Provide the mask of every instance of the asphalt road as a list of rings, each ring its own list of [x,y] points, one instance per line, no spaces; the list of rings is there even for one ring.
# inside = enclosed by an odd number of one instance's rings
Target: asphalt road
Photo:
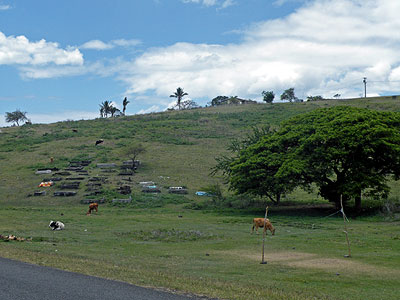
[[[88,300],[118,300],[122,299],[139,300],[196,300],[205,298],[200,298],[178,295],[161,291],[140,287],[121,282],[103,279],[96,277],[88,276],[76,273],[68,272],[46,267],[39,266],[7,259],[0,258],[0,300],[77,300],[81,299]]]

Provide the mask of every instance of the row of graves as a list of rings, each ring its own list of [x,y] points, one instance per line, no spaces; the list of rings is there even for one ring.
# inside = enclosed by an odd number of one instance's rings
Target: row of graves
[[[112,203],[130,203],[132,200],[132,187],[134,184],[132,178],[135,174],[135,170],[140,167],[140,161],[125,161],[121,164],[111,163],[98,163],[94,166],[90,160],[85,160],[81,161],[71,161],[68,167],[61,170],[57,168],[50,168],[38,169],[35,173],[44,177],[38,186],[41,190],[33,192],[33,196],[42,196],[46,195],[50,188],[54,197],[70,197],[79,195],[82,191],[82,187],[84,186],[81,203],[84,204],[97,203],[101,204],[107,201],[103,198],[98,200],[99,195],[103,194],[104,190],[103,188],[105,184],[114,186],[115,191],[124,196],[130,198],[111,199]],[[152,181],[138,182],[142,193],[161,193],[162,190]],[[188,194],[187,188],[183,186],[168,187],[168,193],[175,194]]]
[[[62,170],[55,168],[46,168],[36,170],[35,174],[44,176],[38,187],[42,189],[28,196],[43,196],[47,194],[49,187],[52,187],[54,197],[69,197],[79,195],[84,185],[84,194],[82,195],[85,199],[80,202],[86,204],[95,202],[98,203],[104,203],[105,199],[94,199],[103,193],[103,184],[113,184],[116,178],[117,181],[115,190],[122,195],[131,195],[131,190],[132,180],[130,176],[134,175],[134,171],[139,167],[141,161],[124,161],[123,164],[118,166],[114,163],[98,163],[95,168],[88,168],[92,162],[88,160],[83,161],[71,161],[68,167]],[[130,202],[131,198],[127,199],[114,199],[113,202]],[[129,176],[127,179],[123,177]],[[43,190],[44,187],[48,190]]]

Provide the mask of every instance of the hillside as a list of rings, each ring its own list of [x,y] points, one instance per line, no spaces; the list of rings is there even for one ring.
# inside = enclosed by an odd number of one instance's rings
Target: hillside
[[[317,195],[296,191],[285,198],[282,207],[270,206],[268,217],[276,230],[276,235],[267,234],[265,245],[265,257],[269,264],[260,264],[261,256],[262,234],[251,234],[252,218],[264,216],[265,208],[194,210],[193,206],[208,198],[195,196],[194,192],[221,180],[209,176],[210,169],[215,163],[214,156],[225,151],[232,138],[240,138],[250,131],[252,126],[267,124],[274,126],[296,114],[334,105],[349,105],[380,110],[400,111],[400,100],[388,97],[371,99],[331,100],[306,103],[263,104],[217,107],[97,120],[2,128],[0,135],[0,252],[3,257],[148,287],[163,288],[181,293],[203,295],[215,299],[274,299],[278,300],[289,299],[307,300],[312,299],[398,299],[400,271],[399,216],[398,211],[388,214],[362,215],[346,224],[351,246],[351,258],[343,258],[344,254],[350,253],[344,236],[342,216]],[[94,177],[108,178],[101,186],[101,194],[93,196],[109,201],[114,198],[129,198],[116,192],[117,187],[123,185],[132,187],[132,202],[128,205],[100,205],[98,212],[86,215],[88,207],[78,203],[89,196],[88,185]],[[118,175],[120,168],[106,172],[97,167],[97,163],[114,163],[120,166],[127,158],[123,153],[124,149],[139,142],[148,150],[138,158],[142,164],[129,183],[126,176]],[[36,169],[54,167],[65,170],[72,161],[92,160],[84,168],[88,175],[72,171],[70,176],[53,174],[35,175]],[[77,176],[82,178],[76,197],[54,197],[53,193],[63,184],[77,181]],[[160,194],[143,194],[139,185],[139,181],[154,181],[161,190]],[[172,195],[167,192],[168,186],[187,186],[189,195]],[[51,176],[63,177],[52,187],[37,187],[41,180]],[[65,230],[53,231],[49,228],[49,220],[59,220],[65,224]],[[400,192],[398,185],[394,183],[392,197],[398,203]],[[46,196],[27,196],[39,190],[48,192]],[[104,139],[102,144],[95,146],[95,140]],[[371,202],[362,200],[366,208]]]
[[[40,197],[27,197],[38,190],[37,186],[46,175],[35,175],[35,171],[40,168],[56,167],[62,169],[68,166],[70,161],[83,160],[91,160],[92,164],[87,168],[90,176],[105,176],[96,166],[97,163],[113,163],[120,164],[129,158],[122,154],[126,148],[140,143],[146,148],[146,152],[138,157],[142,164],[137,173],[132,178],[132,182],[124,183],[131,185],[134,197],[141,193],[137,183],[141,181],[154,181],[162,190],[162,194],[167,193],[166,188],[170,186],[187,186],[189,191],[188,199],[193,199],[195,191],[214,183],[219,182],[219,178],[209,177],[210,169],[215,163],[214,157],[225,151],[231,139],[243,137],[250,131],[252,126],[261,126],[267,124],[274,126],[295,115],[323,107],[338,105],[348,105],[379,110],[400,111],[400,96],[360,99],[332,100],[298,103],[256,104],[202,108],[188,111],[175,111],[106,119],[100,119],[85,121],[67,121],[47,125],[39,124],[2,128],[0,135],[0,160],[1,164],[0,181],[0,203],[10,205],[43,205],[65,203],[79,203],[87,193],[82,184],[75,197],[53,197],[53,192],[59,190],[57,185],[47,189],[47,195]],[[104,194],[100,196],[108,200],[119,195],[114,191],[121,183],[122,177],[115,174],[109,174],[107,183],[103,185]],[[95,147],[95,140],[104,139],[104,143]],[[54,157],[54,163],[50,163],[50,157]]]

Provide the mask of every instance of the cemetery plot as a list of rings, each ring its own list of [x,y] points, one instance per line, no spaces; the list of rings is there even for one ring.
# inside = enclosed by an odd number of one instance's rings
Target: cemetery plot
[[[94,203],[103,204],[105,203],[105,199],[83,199],[85,200],[81,200],[81,204],[89,204]]]
[[[186,188],[184,187],[169,187],[168,191],[169,193],[178,194],[188,194],[188,192]]]
[[[81,182],[70,182],[72,183],[68,183],[62,184],[60,188],[63,189],[79,189],[80,183]]]
[[[60,196],[65,197],[74,196],[78,193],[74,191],[57,191],[56,193],[55,191],[53,195],[56,196]]]

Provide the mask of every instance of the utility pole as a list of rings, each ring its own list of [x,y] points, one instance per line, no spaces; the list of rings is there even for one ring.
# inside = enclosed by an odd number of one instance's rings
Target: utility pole
[[[366,91],[367,77],[365,77],[363,78],[364,88],[364,93],[366,99],[367,96]]]

